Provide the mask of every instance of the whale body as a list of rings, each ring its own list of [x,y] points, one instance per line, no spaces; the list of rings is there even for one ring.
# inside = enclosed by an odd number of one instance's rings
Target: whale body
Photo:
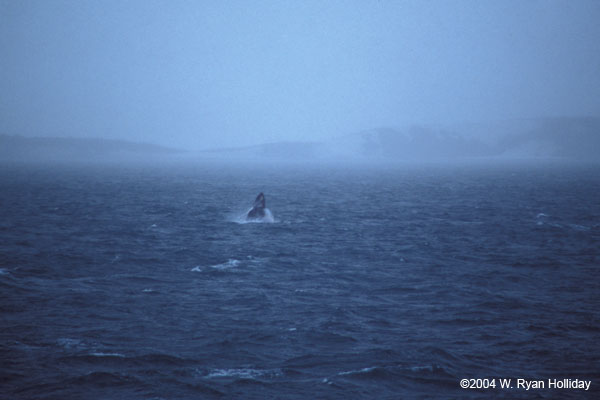
[[[254,202],[252,209],[246,214],[246,219],[259,219],[264,218],[266,214],[265,211],[266,204],[263,192],[259,193]]]

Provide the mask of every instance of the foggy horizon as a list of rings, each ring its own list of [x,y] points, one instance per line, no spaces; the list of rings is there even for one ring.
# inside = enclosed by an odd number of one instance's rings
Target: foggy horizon
[[[600,4],[596,2],[478,2],[462,1],[425,3],[415,2],[252,2],[113,2],[37,1],[15,2],[0,0],[0,91],[0,134],[33,137],[79,137],[115,139],[196,150],[292,141],[321,141],[373,128],[485,122],[561,116],[600,116],[600,26]]]
[[[0,399],[324,399],[461,398],[578,398],[598,392],[600,289],[600,0],[255,0],[0,0],[0,284],[2,288]]]

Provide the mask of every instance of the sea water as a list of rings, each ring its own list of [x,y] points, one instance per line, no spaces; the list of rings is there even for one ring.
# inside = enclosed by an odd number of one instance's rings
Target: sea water
[[[516,389],[460,389],[461,378],[591,379],[591,392],[600,387],[599,311],[600,175],[597,166],[527,165],[403,166],[368,168],[302,168],[181,166],[159,168],[95,166],[3,166],[0,172],[0,397],[10,399],[354,399],[532,397],[532,393]],[[243,216],[258,192],[264,192],[272,219],[263,223],[244,223]],[[540,398],[578,398],[592,394],[575,390],[545,389],[533,393]]]

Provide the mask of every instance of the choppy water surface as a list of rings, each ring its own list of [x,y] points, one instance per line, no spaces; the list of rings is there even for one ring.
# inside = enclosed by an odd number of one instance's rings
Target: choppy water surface
[[[0,393],[3,398],[118,399],[364,399],[504,397],[509,398],[593,398],[593,393],[570,390],[460,390],[460,378],[592,379],[592,391],[600,386],[599,312],[600,174],[596,167],[403,167],[357,170],[176,167],[172,168],[52,167],[3,167],[0,173],[0,325]],[[240,219],[260,190],[265,193],[274,223],[245,223]]]

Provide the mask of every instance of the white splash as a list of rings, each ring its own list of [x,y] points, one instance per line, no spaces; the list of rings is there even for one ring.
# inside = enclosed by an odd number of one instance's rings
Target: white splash
[[[248,219],[247,216],[248,212],[252,209],[248,209],[248,210],[242,214],[237,214],[229,218],[230,221],[240,224],[255,223],[273,223],[277,222],[274,217],[271,211],[267,208],[264,208],[265,216],[260,218],[254,218]]]
[[[433,366],[413,366],[415,367],[410,367],[410,370],[414,372],[419,372],[424,371],[433,372],[435,367]]]
[[[216,269],[219,270],[223,270],[236,267],[240,265],[240,261],[235,259],[229,259],[227,262],[210,266],[210,268]]]
[[[377,368],[375,366],[373,367],[368,367],[358,370],[354,370],[341,372],[336,375],[338,375],[342,376],[343,375],[352,375],[356,374],[365,373],[373,371],[373,370]]]
[[[196,266],[190,270],[193,272],[202,272],[206,270],[206,268],[209,268],[219,270],[226,270],[232,268],[234,268],[240,265],[241,261],[236,259],[230,259],[226,262],[210,266],[205,268],[201,266]]]
[[[271,377],[282,375],[280,370],[266,370],[247,368],[241,368],[239,369],[215,369],[206,375],[206,378],[227,378],[231,377],[236,378],[253,379],[264,376]]]
[[[57,340],[57,344],[62,347],[66,349],[76,349],[83,348],[87,347],[83,342],[82,340],[69,338],[60,338]]]

